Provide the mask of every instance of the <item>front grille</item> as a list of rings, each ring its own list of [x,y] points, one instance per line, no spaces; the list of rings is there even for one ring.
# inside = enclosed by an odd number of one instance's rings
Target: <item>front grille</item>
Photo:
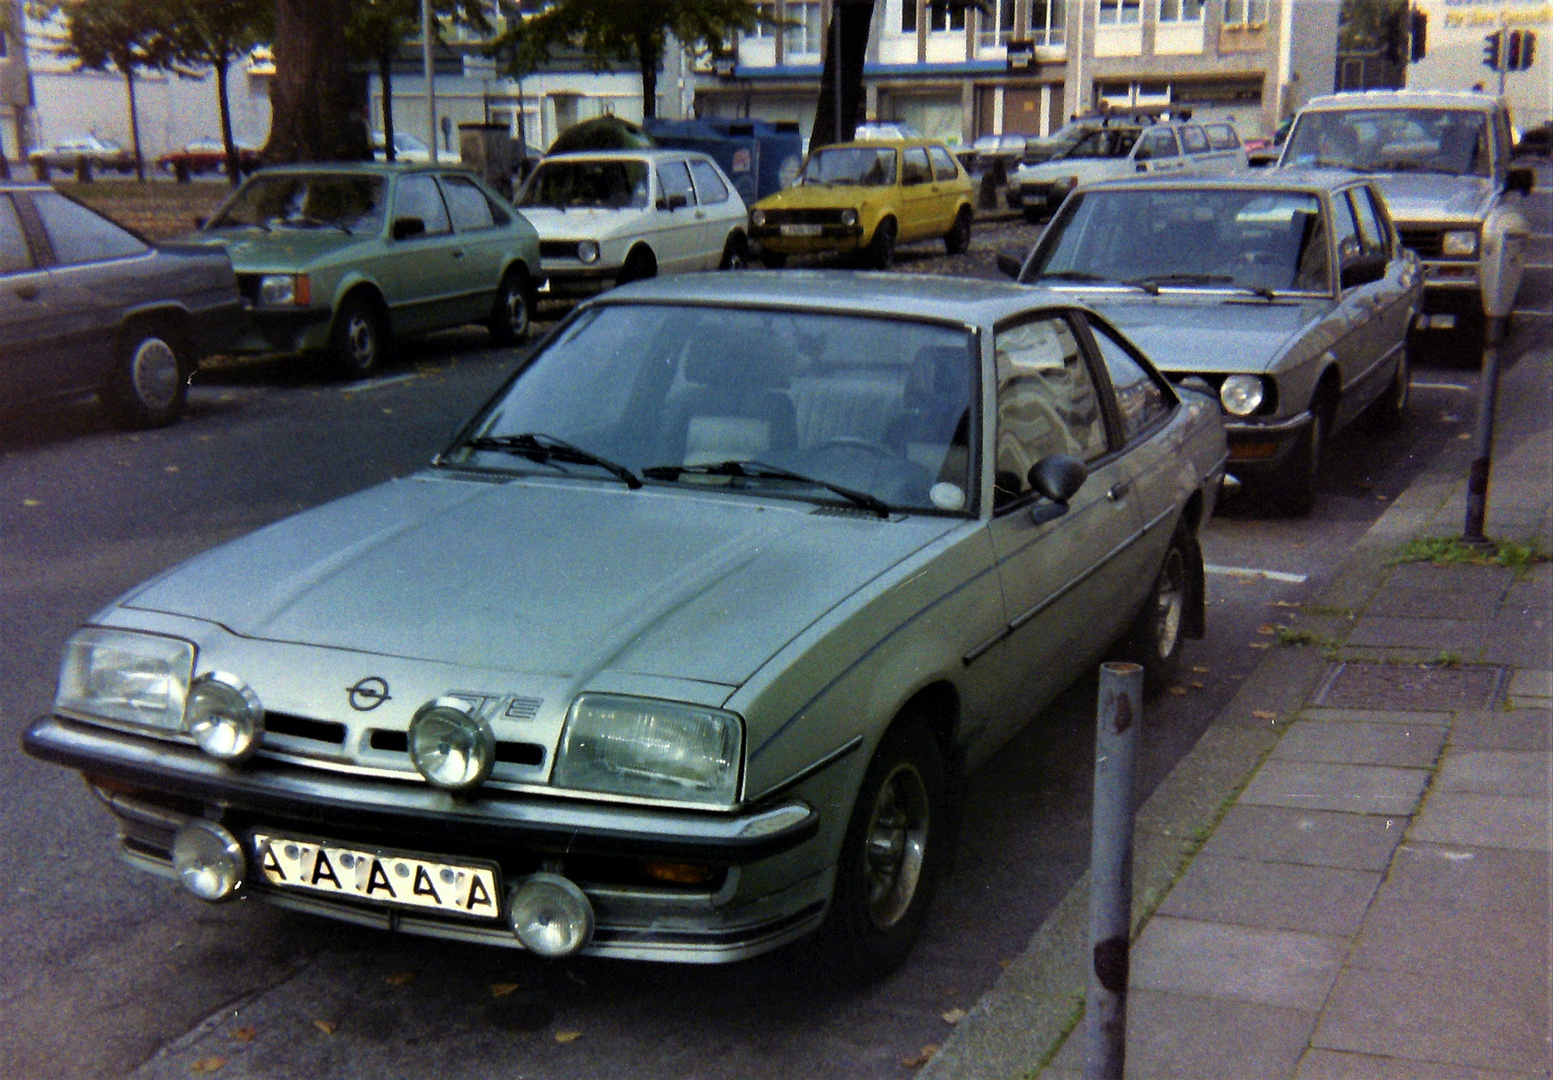
[[[1399,229],[1403,245],[1414,252],[1421,258],[1439,258],[1443,252],[1443,230],[1434,228],[1408,229]]]
[[[560,258],[577,259],[579,240],[542,240],[540,244],[540,253],[542,258]]]
[[[347,732],[346,724],[337,722],[321,721],[289,714],[268,712],[265,716],[265,728],[267,732],[339,746],[344,744]]]
[[[784,209],[765,211],[767,225],[801,224],[842,225],[842,209]]]
[[[538,744],[527,742],[497,741],[495,759],[497,763],[536,767],[543,764],[545,757],[545,748]],[[408,741],[407,732],[384,729],[372,729],[367,742],[372,750],[403,754],[408,754]]]
[[[241,296],[251,304],[257,304],[259,299],[260,275],[255,273],[238,273],[236,277],[238,290]]]

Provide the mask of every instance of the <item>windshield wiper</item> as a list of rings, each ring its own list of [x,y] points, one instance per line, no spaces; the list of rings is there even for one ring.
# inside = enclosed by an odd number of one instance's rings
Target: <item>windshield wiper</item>
[[[546,465],[552,461],[590,465],[603,469],[624,482],[630,490],[637,490],[643,486],[641,479],[627,467],[583,449],[554,436],[538,432],[528,432],[514,435],[492,436],[478,436],[467,440],[461,445],[474,450],[496,451],[527,457]]]
[[[1058,280],[1092,282],[1110,282],[1114,280],[1105,276],[1085,271],[1071,270],[1044,272],[1036,276],[1035,280],[1053,279]]]
[[[888,518],[892,510],[887,503],[871,494],[811,477],[777,466],[752,460],[727,460],[716,464],[700,465],[661,465],[642,469],[642,475],[650,479],[673,482],[683,475],[702,475],[784,480],[821,487],[850,501],[872,512],[881,518]]]
[[[1269,300],[1275,299],[1275,292],[1267,286],[1238,283],[1231,275],[1196,273],[1178,273],[1174,274],[1153,275],[1134,282],[1142,287],[1153,285],[1156,289],[1160,286],[1185,285],[1229,285]]]

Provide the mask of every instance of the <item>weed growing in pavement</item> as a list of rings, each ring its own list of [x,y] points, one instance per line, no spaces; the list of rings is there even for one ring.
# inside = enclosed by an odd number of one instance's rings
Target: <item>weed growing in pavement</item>
[[[1459,537],[1421,537],[1403,544],[1386,562],[1387,567],[1414,562],[1429,562],[1439,566],[1464,565],[1505,567],[1514,570],[1518,578],[1526,575],[1534,563],[1549,561],[1549,555],[1535,546],[1507,540],[1489,540],[1483,545],[1470,543]]]
[[[1462,657],[1455,653],[1447,650],[1442,650],[1426,666],[1433,667],[1452,668],[1459,667],[1463,662]]]
[[[1334,649],[1339,644],[1335,639],[1318,634],[1310,630],[1293,628],[1279,625],[1276,629],[1276,640],[1280,646],[1318,646],[1325,649]]]
[[[1331,618],[1354,618],[1354,612],[1352,608],[1347,607],[1312,604],[1305,604],[1301,610],[1302,614],[1312,617]]]

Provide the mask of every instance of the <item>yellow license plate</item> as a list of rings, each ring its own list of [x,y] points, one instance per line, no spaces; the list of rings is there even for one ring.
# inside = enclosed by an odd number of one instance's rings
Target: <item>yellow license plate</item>
[[[465,863],[451,863],[415,854],[377,850],[323,840],[304,839],[258,832],[252,835],[253,862],[264,882],[273,887],[493,919],[501,917],[498,872],[494,866]]]

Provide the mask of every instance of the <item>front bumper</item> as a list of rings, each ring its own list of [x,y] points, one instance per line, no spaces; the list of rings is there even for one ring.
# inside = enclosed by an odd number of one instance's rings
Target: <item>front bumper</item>
[[[750,226],[749,236],[762,250],[784,254],[801,254],[834,251],[856,251],[864,246],[862,224],[844,225],[838,223],[813,226],[820,231],[809,235],[795,235],[783,232],[780,225]]]
[[[273,352],[294,353],[321,350],[327,347],[332,311],[327,307],[313,307],[297,309],[265,309],[246,304],[248,328],[228,346],[233,352],[262,353]]]
[[[546,280],[539,286],[538,295],[542,298],[581,297],[593,295],[612,287],[617,281],[623,266],[585,266],[579,263],[559,264],[546,260],[540,265]]]
[[[1274,473],[1281,469],[1292,453],[1296,444],[1313,423],[1313,416],[1308,410],[1289,418],[1267,422],[1226,420],[1224,425],[1229,449],[1228,469],[1231,474],[1241,476]]]
[[[125,857],[138,867],[170,877],[172,837],[191,819],[216,821],[240,838],[257,829],[495,863],[508,883],[545,868],[575,879],[595,907],[599,925],[586,952],[596,955],[698,962],[724,962],[764,952],[811,930],[823,915],[830,889],[830,872],[815,868],[790,874],[751,897],[739,882],[763,861],[777,859],[814,837],[821,823],[817,810],[792,797],[738,813],[726,814],[567,802],[502,793],[480,798],[457,798],[423,784],[331,774],[262,758],[233,769],[190,747],[115,731],[54,715],[35,720],[22,736],[28,754],[82,772],[118,820]],[[502,921],[482,922],[348,898],[275,890],[250,876],[243,893],[281,906],[416,934],[521,947]],[[640,875],[647,860],[697,864],[716,868],[708,883],[700,886],[665,885]],[[808,859],[780,859],[789,868]]]

